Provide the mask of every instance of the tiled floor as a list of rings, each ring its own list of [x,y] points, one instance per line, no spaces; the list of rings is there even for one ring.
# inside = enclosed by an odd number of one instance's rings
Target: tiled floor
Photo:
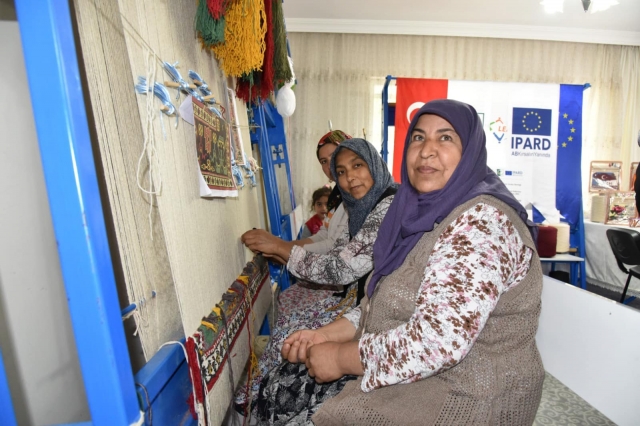
[[[587,283],[587,290],[594,293],[602,296],[612,300],[619,301],[621,296],[621,291],[615,292],[617,291],[612,291],[608,289]],[[640,298],[637,298],[626,305],[639,310],[640,310]],[[631,295],[627,295],[627,299],[628,297]]]
[[[614,423],[565,386],[554,377],[547,373],[544,380],[542,396],[539,408],[533,426],[552,425],[577,425],[575,426],[616,425]]]

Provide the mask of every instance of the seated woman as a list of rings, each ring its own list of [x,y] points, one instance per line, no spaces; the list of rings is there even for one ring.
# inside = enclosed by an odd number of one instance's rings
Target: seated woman
[[[242,235],[242,242],[249,248],[283,264],[287,264],[291,250],[293,246],[303,246],[307,252],[323,254],[336,247],[336,241],[340,239],[343,244],[348,233],[348,216],[342,201],[338,186],[336,185],[330,195],[328,201],[328,212],[319,231],[311,237],[294,241],[285,241],[262,229],[251,230]],[[286,315],[302,306],[309,306],[332,295],[338,289],[334,287],[320,286],[307,282],[301,283],[292,286],[280,295],[278,299],[278,310]],[[330,181],[333,181],[330,168],[331,159],[335,150],[344,141],[352,138],[341,130],[333,130],[322,136],[316,147],[316,155],[324,173]],[[299,276],[303,281],[307,278],[303,276]],[[281,253],[282,257],[275,254]]]
[[[254,245],[248,247],[261,251],[269,248],[276,256],[288,258],[287,268],[295,276],[322,285],[346,285],[344,292],[326,296],[308,305],[293,299],[294,309],[284,312],[280,310],[271,338],[259,361],[259,375],[252,381],[255,395],[263,374],[281,362],[281,350],[284,339],[292,332],[301,329],[312,329],[328,324],[355,306],[364,293],[364,284],[373,267],[373,247],[379,228],[396,191],[396,185],[385,163],[372,145],[364,139],[351,139],[343,142],[335,150],[331,163],[331,168],[348,214],[348,233],[337,240],[334,248],[325,254],[312,253],[299,246],[290,247],[290,254],[284,249]],[[236,408],[242,412],[246,411],[246,389],[242,389],[236,396]],[[282,293],[283,297],[298,285],[294,285]]]
[[[289,361],[270,371],[261,384],[255,414],[261,423],[330,425],[359,424],[430,425],[434,424],[513,425],[532,425],[540,398],[544,372],[535,341],[541,302],[542,272],[535,246],[535,226],[527,221],[526,211],[487,166],[486,139],[480,119],[472,106],[451,100],[430,101],[419,110],[410,124],[403,156],[402,183],[381,226],[374,248],[374,268],[361,304],[340,319],[320,329],[299,331],[286,338],[281,354]]]

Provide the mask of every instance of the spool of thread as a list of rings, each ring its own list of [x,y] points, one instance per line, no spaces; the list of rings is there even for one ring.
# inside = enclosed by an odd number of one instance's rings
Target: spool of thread
[[[556,228],[558,232],[557,233],[557,240],[556,253],[565,253],[569,252],[570,246],[570,228],[568,224],[564,223],[556,223],[558,224],[553,224],[549,225]]]
[[[596,194],[592,196],[591,213],[591,221],[594,222],[604,223],[607,216],[607,196],[602,194]]]

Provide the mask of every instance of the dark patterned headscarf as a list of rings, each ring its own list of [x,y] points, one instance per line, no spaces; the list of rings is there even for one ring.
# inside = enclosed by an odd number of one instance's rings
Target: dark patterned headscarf
[[[482,124],[476,110],[470,105],[452,100],[442,99],[428,102],[417,112],[412,120],[406,137],[401,171],[402,183],[381,225],[374,247],[374,271],[366,292],[371,296],[379,279],[390,274],[402,264],[408,254],[417,243],[425,232],[432,231],[435,224],[440,222],[456,207],[476,197],[484,194],[493,196],[512,207],[528,227],[535,243],[537,234],[537,227],[528,220],[525,208],[520,204],[497,176],[487,165],[486,139]],[[462,153],[460,162],[443,188],[425,193],[418,193],[409,182],[407,167],[407,154],[412,132],[422,114],[434,114],[448,121],[460,137],[462,144]]]
[[[340,130],[332,130],[321,137],[317,145],[316,151],[316,155],[319,156],[319,151],[321,147],[329,143],[335,144],[337,147],[340,143],[344,141],[352,138],[351,136]]]
[[[352,151],[365,161],[369,168],[370,173],[373,179],[374,183],[365,196],[357,200],[344,190],[337,184],[347,211],[349,218],[349,230],[351,237],[355,236],[362,226],[366,218],[376,205],[379,199],[386,190],[391,186],[395,186],[394,180],[382,158],[373,145],[364,139],[355,138],[343,141],[333,153],[330,168],[335,181],[338,182],[335,163],[337,154],[344,149],[348,149]]]
[[[332,144],[339,146],[341,142],[352,138],[351,136],[340,130],[332,130],[321,137],[317,145],[316,152],[317,157],[319,158],[319,152],[322,146],[328,144]],[[342,201],[342,198],[339,190],[338,185],[336,185],[329,196],[327,207],[328,211],[334,210],[339,206]]]

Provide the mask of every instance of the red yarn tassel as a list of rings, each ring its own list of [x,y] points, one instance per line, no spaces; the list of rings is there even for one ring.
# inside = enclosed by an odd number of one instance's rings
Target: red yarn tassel
[[[274,89],[274,46],[273,23],[273,19],[272,0],[264,0],[265,7],[267,28],[267,31],[265,37],[265,50],[262,69],[262,74],[260,84],[260,97],[263,99],[267,99],[269,95]]]
[[[207,6],[210,12],[214,19],[219,20],[222,15],[225,11],[225,0],[207,0]]]
[[[197,347],[192,337],[188,337],[185,344],[186,348],[188,357],[188,366],[191,373],[192,382],[194,387],[196,400],[193,404],[199,403],[204,404],[204,395],[202,377],[200,369],[198,366],[199,365],[197,351]],[[195,412],[195,406],[194,409]]]

